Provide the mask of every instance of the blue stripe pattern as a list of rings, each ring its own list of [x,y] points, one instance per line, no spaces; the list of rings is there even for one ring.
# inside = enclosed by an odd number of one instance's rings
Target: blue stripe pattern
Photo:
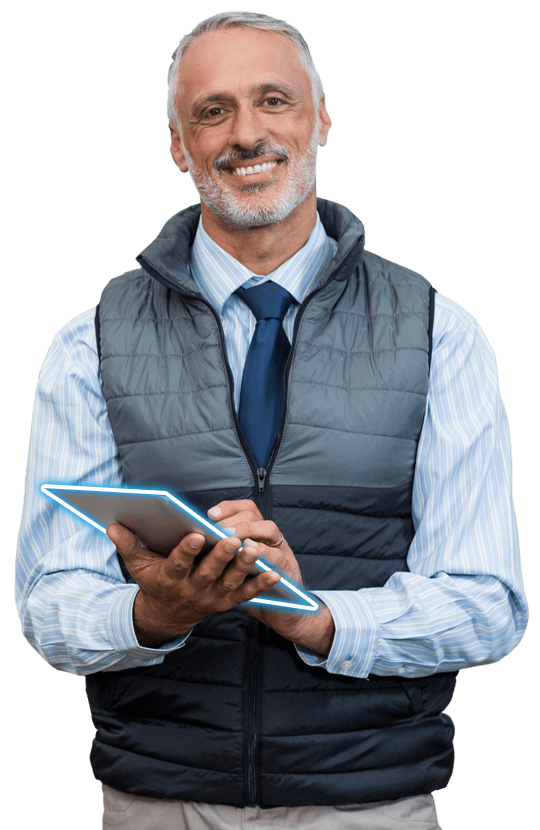
[[[374,674],[413,677],[496,661],[517,646],[527,622],[511,493],[510,447],[507,420],[498,390],[495,358],[476,321],[454,303],[436,294],[432,364],[426,416],[418,450],[413,496],[413,511],[416,533],[408,555],[409,572],[395,573],[384,587],[350,591],[314,591],[330,608],[337,628],[333,646],[326,660],[306,649],[297,649],[306,663],[326,666],[329,672],[358,677]],[[17,604],[25,636],[45,659],[60,670],[81,674],[160,663],[168,652],[182,646],[185,637],[155,650],[138,645],[132,625],[132,606],[137,586],[124,583],[112,544],[102,534],[86,526],[38,491],[43,482],[113,485],[122,484],[120,464],[100,386],[94,323],[94,309],[75,318],[56,336],[42,368],[36,394],[17,567]],[[251,273],[214,243],[200,225],[192,252],[191,269],[204,295],[220,312],[233,376],[237,407],[243,364],[256,321],[246,305],[231,293],[239,286],[256,284]],[[336,243],[327,238],[319,220],[306,246],[280,268],[263,278],[280,283],[300,303],[335,253]],[[288,311],[284,326],[290,340],[297,305]]]

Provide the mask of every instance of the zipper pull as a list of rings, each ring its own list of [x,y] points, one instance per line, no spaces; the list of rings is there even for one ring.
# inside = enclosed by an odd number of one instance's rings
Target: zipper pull
[[[262,493],[264,490],[265,480],[267,472],[266,469],[261,467],[257,469],[258,487],[259,493]]]

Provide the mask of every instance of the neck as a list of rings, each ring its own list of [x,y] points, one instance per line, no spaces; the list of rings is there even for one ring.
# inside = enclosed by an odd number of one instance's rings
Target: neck
[[[222,248],[240,262],[254,274],[264,276],[272,272],[289,259],[305,245],[315,225],[316,219],[316,196],[314,187],[304,201],[283,220],[278,223],[261,227],[245,228],[237,228],[227,224],[208,209],[204,202],[201,203],[201,211],[204,228],[210,237]]]

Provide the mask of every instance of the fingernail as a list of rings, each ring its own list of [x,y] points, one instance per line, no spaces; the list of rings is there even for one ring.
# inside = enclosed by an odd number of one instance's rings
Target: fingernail
[[[208,515],[212,517],[212,518],[216,518],[220,516],[222,512],[222,509],[218,507],[214,507],[208,510]]]
[[[237,550],[240,544],[240,540],[238,539],[234,539],[234,544],[232,540],[227,544],[225,546],[225,550],[230,553]]]
[[[192,538],[189,542],[189,546],[193,549],[199,549],[202,545],[204,541],[204,537],[201,535],[197,535],[197,536]]]

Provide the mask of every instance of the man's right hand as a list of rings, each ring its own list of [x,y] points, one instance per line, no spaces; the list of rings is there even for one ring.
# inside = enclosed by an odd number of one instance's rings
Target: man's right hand
[[[158,648],[166,642],[185,635],[197,624],[207,617],[221,612],[254,598],[280,580],[276,572],[268,572],[246,579],[257,557],[257,549],[246,542],[246,547],[236,556],[242,542],[235,536],[219,541],[198,563],[193,563],[205,541],[200,533],[189,533],[166,558],[141,546],[133,533],[119,524],[111,524],[107,530],[107,534],[123,558],[127,568],[139,586],[133,608],[133,622],[138,641],[142,646]]]

